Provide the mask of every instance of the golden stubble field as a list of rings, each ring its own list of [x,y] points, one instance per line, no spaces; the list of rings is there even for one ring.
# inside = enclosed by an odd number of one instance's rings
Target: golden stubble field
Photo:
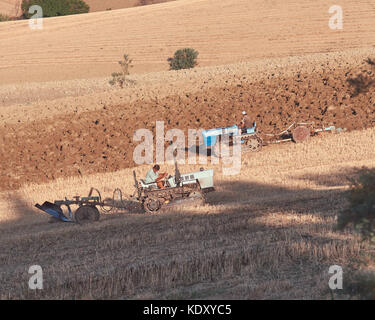
[[[133,193],[131,168],[110,174],[100,174],[78,178],[59,179],[49,184],[26,186],[16,192],[1,192],[0,250],[2,283],[0,297],[5,298],[179,298],[228,298],[251,299],[278,298],[297,299],[329,299],[327,288],[329,266],[335,264],[345,267],[360,257],[362,245],[357,237],[348,232],[340,233],[334,231],[336,215],[345,204],[342,194],[348,187],[346,177],[352,175],[354,169],[364,166],[375,167],[375,150],[368,147],[375,142],[375,129],[315,137],[307,144],[289,144],[267,147],[260,153],[243,155],[241,173],[235,177],[223,176],[221,165],[205,165],[215,169],[216,192],[209,194],[207,204],[202,207],[186,206],[150,217],[139,212],[103,215],[99,222],[84,226],[49,222],[49,216],[32,207],[34,203],[87,193],[91,186],[97,187],[108,197],[116,186],[122,188],[125,193]],[[46,288],[36,295],[27,288],[28,275],[27,271],[30,263],[43,266]],[[184,172],[198,169],[201,165],[183,165],[180,169]],[[139,176],[145,175],[148,166],[135,168]],[[162,167],[172,173],[172,166],[167,165]]]

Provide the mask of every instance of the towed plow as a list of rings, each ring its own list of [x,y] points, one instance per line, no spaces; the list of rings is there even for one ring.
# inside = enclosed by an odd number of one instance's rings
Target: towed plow
[[[35,207],[57,219],[64,222],[74,222],[81,223],[98,221],[100,218],[100,212],[105,213],[109,213],[118,210],[125,210],[129,212],[133,211],[137,205],[136,203],[129,200],[124,200],[122,196],[122,192],[119,188],[114,190],[112,199],[103,200],[99,191],[92,187],[87,197],[76,196],[71,200],[66,199],[64,200],[55,200],[53,203],[46,201],[41,205],[36,203]],[[79,206],[73,213],[71,206]],[[67,209],[67,213],[65,215],[63,208]],[[97,196],[93,196],[94,192],[96,192]]]

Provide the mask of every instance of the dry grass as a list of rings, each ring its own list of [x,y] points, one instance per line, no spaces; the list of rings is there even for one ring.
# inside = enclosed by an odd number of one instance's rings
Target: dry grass
[[[96,186],[109,196],[112,189],[119,186],[127,193],[133,193],[131,169],[109,174],[101,174],[79,178],[60,179],[45,185],[29,185],[17,192],[1,194],[0,210],[0,258],[3,262],[0,267],[1,281],[0,297],[5,298],[169,298],[238,298],[243,299],[286,298],[327,299],[328,267],[334,263],[346,267],[355,259],[360,258],[362,245],[356,236],[349,233],[336,233],[333,229],[335,225],[335,216],[344,204],[342,192],[347,186],[346,178],[355,166],[374,166],[375,151],[369,147],[374,141],[375,129],[315,138],[308,144],[297,145],[291,144],[266,148],[261,153],[244,155],[241,174],[234,177],[222,176],[221,166],[206,165],[215,168],[216,192],[209,195],[208,204],[202,207],[184,207],[154,216],[139,214],[123,214],[106,215],[97,223],[85,226],[59,223],[48,224],[48,216],[31,208],[33,203],[87,193],[90,186]],[[44,269],[45,289],[36,294],[27,289],[28,273],[29,264],[40,264]],[[135,169],[139,175],[144,175],[148,167],[140,167]],[[200,166],[182,166],[182,171],[195,170]],[[168,171],[172,172],[172,166],[167,166]]]

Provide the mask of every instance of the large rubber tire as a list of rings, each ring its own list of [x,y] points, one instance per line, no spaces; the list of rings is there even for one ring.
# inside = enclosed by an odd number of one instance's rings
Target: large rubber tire
[[[99,220],[100,218],[100,214],[98,209],[94,206],[80,206],[76,211],[74,215],[75,219],[76,222],[80,224],[90,222],[94,222]]]
[[[156,198],[153,198],[149,197],[145,199],[143,203],[143,207],[146,213],[151,214],[155,214],[159,212],[162,206],[162,204],[160,200]]]

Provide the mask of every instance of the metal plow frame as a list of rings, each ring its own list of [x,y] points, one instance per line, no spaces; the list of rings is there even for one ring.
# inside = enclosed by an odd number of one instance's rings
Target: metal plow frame
[[[53,203],[46,201],[41,205],[37,204],[36,203],[35,207],[45,212],[55,218],[64,222],[74,222],[72,212],[69,206],[68,205],[69,218],[65,216],[60,206],[57,205]]]

